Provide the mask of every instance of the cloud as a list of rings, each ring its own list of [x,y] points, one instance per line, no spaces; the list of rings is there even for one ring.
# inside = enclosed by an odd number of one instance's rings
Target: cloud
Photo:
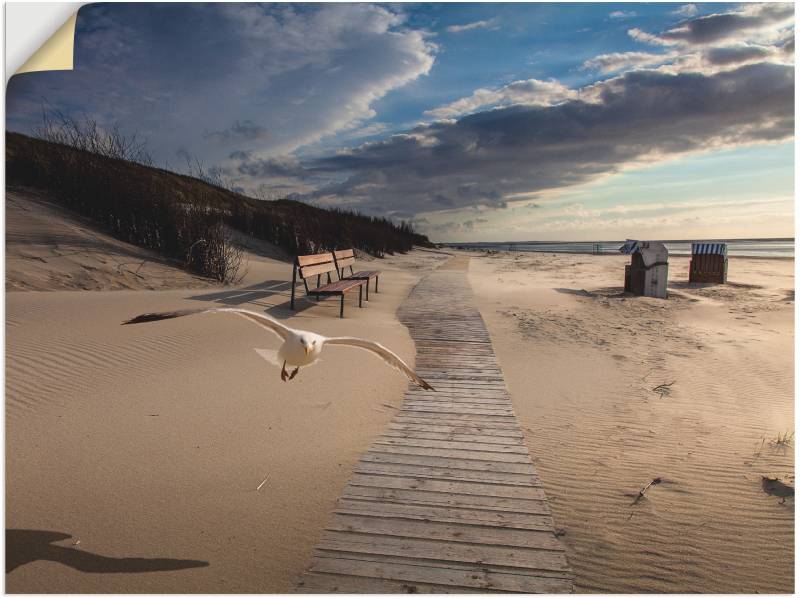
[[[617,10],[608,14],[611,19],[624,19],[636,17],[637,15],[636,11],[632,11]]]
[[[241,142],[242,141],[252,141],[268,139],[268,131],[263,127],[250,120],[244,121],[236,121],[231,127],[218,131],[207,131],[202,134],[203,138],[217,141],[224,144]]]
[[[485,218],[474,218],[476,219],[458,220],[450,220],[445,222],[434,224],[429,223],[425,218],[414,222],[422,225],[420,228],[426,231],[430,231],[436,233],[459,233],[472,232],[475,228],[479,228],[490,221]]]
[[[583,69],[596,70],[605,73],[617,72],[637,67],[648,66],[665,63],[673,59],[675,54],[656,54],[640,52],[625,52],[621,53],[616,53],[602,54],[584,62],[582,66]]]
[[[670,13],[677,16],[688,17],[692,17],[698,14],[699,10],[695,4],[685,4]]]
[[[407,27],[403,13],[389,6],[366,4],[220,4],[181,3],[139,6],[124,4],[90,4],[79,9],[74,71],[34,73],[12,79],[10,87],[9,125],[15,130],[30,131],[40,118],[40,112],[25,108],[27,102],[46,96],[53,105],[68,112],[78,110],[97,117],[102,123],[118,121],[126,131],[136,130],[147,139],[157,162],[173,155],[175,147],[189,147],[208,163],[226,159],[231,147],[261,151],[261,157],[286,154],[323,138],[360,126],[375,116],[373,105],[384,96],[430,72],[437,49],[424,31]]]
[[[445,28],[446,31],[450,33],[459,33],[479,29],[497,29],[498,18],[494,18],[486,20],[482,20],[461,25],[452,25]]]
[[[347,136],[352,139],[368,137],[374,136],[384,132],[391,127],[388,123],[380,122],[374,122],[369,124],[359,127],[349,132]]]
[[[309,173],[303,168],[297,158],[288,155],[266,158],[255,158],[251,152],[237,151],[230,154],[230,159],[236,163],[235,172],[254,178],[286,178],[305,179],[309,177]]]
[[[697,46],[715,44],[726,41],[739,41],[744,37],[759,33],[771,34],[781,27],[792,24],[794,16],[794,3],[756,3],[748,5],[737,11],[707,15],[689,19],[675,27],[659,34],[651,34],[636,28],[629,30],[629,35],[638,41],[660,45],[676,45]]]
[[[787,65],[761,63],[712,74],[635,71],[590,86],[585,95],[593,97],[593,103],[578,98],[547,106],[515,105],[464,116],[458,120],[433,122],[378,142],[367,143],[332,157],[315,160],[307,166],[318,175],[328,175],[337,180],[314,191],[308,198],[343,201],[377,213],[397,204],[414,213],[479,206],[490,208],[505,207],[508,196],[570,186],[614,173],[631,164],[650,162],[713,148],[791,139],[794,129],[794,69]]]
[[[515,104],[538,105],[551,105],[577,96],[575,91],[554,80],[544,80],[531,79],[515,81],[496,90],[478,89],[470,96],[463,98],[451,103],[425,112],[427,116],[439,119],[451,118],[474,112],[479,109],[490,107],[506,106]]]
[[[776,52],[772,47],[744,45],[738,45],[734,46],[709,48],[704,54],[706,61],[713,65],[724,66],[749,62],[761,61],[774,55]]]

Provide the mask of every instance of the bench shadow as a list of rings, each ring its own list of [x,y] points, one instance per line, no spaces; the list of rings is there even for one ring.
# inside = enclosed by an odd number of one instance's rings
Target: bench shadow
[[[62,541],[71,538],[69,534],[51,531],[19,529],[6,529],[6,574],[10,573],[22,565],[41,560],[57,562],[85,573],[139,573],[177,570],[209,566],[206,561],[163,558],[109,557],[85,551],[73,547],[53,545],[54,542]]]
[[[674,281],[670,281],[669,287],[682,290],[685,289],[691,290],[692,289],[697,289],[708,288],[716,286],[721,286],[716,283],[692,282]]]
[[[559,293],[591,298],[601,297],[610,298],[621,298],[630,296],[634,296],[630,293],[626,293],[623,287],[607,287],[601,288],[590,291],[584,289],[558,288],[554,288],[554,290]]]
[[[200,294],[188,297],[187,299],[212,302],[230,306],[235,306],[247,303],[256,303],[271,296],[284,295],[288,298],[291,288],[291,282],[283,280],[267,280],[260,283],[244,287],[233,288],[209,293]]]
[[[291,282],[283,280],[266,280],[260,283],[244,287],[232,288],[214,292],[197,294],[186,298],[192,300],[210,302],[232,307],[249,304],[263,308],[266,313],[279,320],[284,320],[301,314],[312,307],[320,305],[330,306],[338,318],[339,298],[321,297],[319,301],[310,296],[306,295],[301,284],[298,285],[294,311],[290,308]],[[351,297],[346,297],[345,302],[345,309],[357,308],[357,297],[354,302]]]

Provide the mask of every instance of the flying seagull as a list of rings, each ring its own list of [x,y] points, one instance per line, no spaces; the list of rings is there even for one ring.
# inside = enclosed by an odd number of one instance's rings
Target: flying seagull
[[[327,337],[308,331],[291,329],[265,314],[238,308],[210,308],[206,309],[194,309],[157,313],[142,314],[123,323],[124,325],[151,322],[204,313],[231,313],[244,317],[277,334],[284,341],[277,354],[283,361],[281,378],[284,382],[293,379],[297,374],[301,366],[309,365],[318,359],[325,345],[341,345],[355,347],[369,351],[383,359],[386,363],[402,372],[413,382],[424,389],[436,390],[412,370],[398,355],[377,342],[355,337]],[[290,374],[286,369],[287,363],[295,368]]]

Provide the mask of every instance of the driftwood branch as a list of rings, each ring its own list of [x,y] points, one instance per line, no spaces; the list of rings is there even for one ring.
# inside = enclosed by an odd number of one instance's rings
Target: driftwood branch
[[[645,495],[647,491],[651,486],[660,484],[663,480],[659,477],[652,480],[645,486],[641,489],[632,504],[633,505],[637,504]]]

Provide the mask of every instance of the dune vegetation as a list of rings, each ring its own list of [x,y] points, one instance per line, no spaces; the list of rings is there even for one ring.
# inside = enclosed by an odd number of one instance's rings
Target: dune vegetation
[[[415,233],[410,224],[339,209],[323,209],[297,201],[282,199],[269,201],[246,196],[226,187],[223,179],[200,172],[190,176],[154,167],[144,143],[133,136],[127,137],[118,130],[103,131],[92,121],[81,122],[63,118],[58,120],[46,120],[35,137],[9,132],[6,137],[6,164],[7,184],[41,189],[63,206],[88,218],[118,239],[154,250],[179,263],[187,270],[224,282],[235,282],[240,274],[241,249],[233,240],[236,231],[276,245],[292,256],[352,247],[376,256],[408,251],[415,245],[429,245],[428,237]]]

